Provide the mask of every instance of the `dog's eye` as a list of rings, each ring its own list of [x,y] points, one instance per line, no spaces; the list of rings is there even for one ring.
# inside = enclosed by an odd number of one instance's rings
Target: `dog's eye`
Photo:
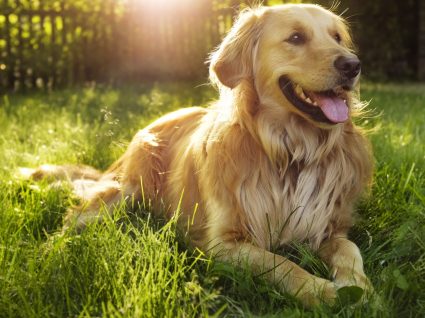
[[[334,38],[337,43],[341,43],[342,39],[339,33],[336,33],[334,36]]]
[[[295,32],[285,41],[294,45],[300,45],[305,43],[306,42],[306,38],[303,34],[299,32]]]

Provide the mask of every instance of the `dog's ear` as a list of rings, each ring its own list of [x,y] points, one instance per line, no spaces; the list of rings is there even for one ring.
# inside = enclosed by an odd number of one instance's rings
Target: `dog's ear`
[[[261,13],[260,9],[248,9],[241,12],[234,25],[222,42],[216,51],[211,54],[210,61],[210,77],[213,82],[217,80],[229,88],[234,88],[242,79],[252,77],[253,75],[253,57],[256,45],[258,41],[261,31]]]

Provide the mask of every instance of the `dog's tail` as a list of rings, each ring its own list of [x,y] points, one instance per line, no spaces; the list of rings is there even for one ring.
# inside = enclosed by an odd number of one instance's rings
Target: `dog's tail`
[[[52,165],[47,164],[39,166],[38,168],[19,168],[19,174],[21,178],[26,179],[31,179],[37,181],[42,180],[46,180],[51,182],[58,181],[69,181],[71,182],[75,180],[81,179],[97,181],[103,176],[103,173],[92,167],[84,165]]]

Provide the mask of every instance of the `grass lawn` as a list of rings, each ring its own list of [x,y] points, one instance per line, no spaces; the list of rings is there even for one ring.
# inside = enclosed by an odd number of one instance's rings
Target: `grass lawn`
[[[303,309],[299,303],[250,273],[211,260],[199,253],[186,249],[173,221],[152,220],[148,211],[140,211],[138,216],[125,214],[125,207],[119,207],[116,222],[107,219],[106,224],[91,226],[80,235],[59,236],[54,234],[60,229],[64,212],[75,200],[68,189],[19,181],[13,176],[18,166],[34,167],[43,163],[85,163],[101,169],[105,168],[122,154],[135,132],[162,114],[179,107],[203,104],[214,98],[215,92],[210,87],[187,84],[165,84],[120,89],[90,88],[62,91],[49,94],[8,95],[0,97],[0,317],[74,317],[78,316],[147,317],[260,316],[275,317],[324,317],[334,315],[341,317],[425,317],[425,85],[367,84],[363,86],[363,100],[369,100],[375,116],[362,121],[366,127],[379,127],[370,137],[374,145],[376,161],[375,181],[370,196],[358,205],[358,223],[350,236],[361,247],[367,273],[375,287],[377,296],[364,306],[355,307],[342,303],[332,308],[322,306],[312,310]],[[326,277],[328,273],[323,263],[302,245],[296,245],[287,253],[310,271]]]

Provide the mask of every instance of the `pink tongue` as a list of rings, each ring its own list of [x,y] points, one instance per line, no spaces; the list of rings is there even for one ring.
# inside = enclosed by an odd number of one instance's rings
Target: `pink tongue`
[[[343,99],[339,98],[335,96],[329,96],[324,94],[316,93],[311,92],[312,97],[316,102],[329,120],[335,123],[339,123],[344,122],[348,119],[348,108]]]

